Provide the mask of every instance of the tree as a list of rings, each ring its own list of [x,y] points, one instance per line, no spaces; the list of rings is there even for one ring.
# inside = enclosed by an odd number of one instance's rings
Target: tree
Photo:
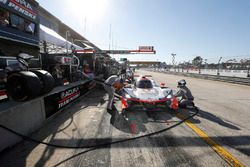
[[[230,64],[234,63],[237,63],[237,60],[235,59],[230,59],[225,62],[226,63],[232,63]]]
[[[192,64],[195,66],[200,66],[202,64],[202,60],[203,60],[200,56],[197,56],[192,60]]]
[[[250,61],[250,59],[241,59],[240,62],[242,64],[248,64]]]

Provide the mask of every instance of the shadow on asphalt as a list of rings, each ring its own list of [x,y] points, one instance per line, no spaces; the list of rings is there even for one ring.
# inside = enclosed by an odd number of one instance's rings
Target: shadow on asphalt
[[[222,126],[235,130],[239,130],[241,129],[236,126],[230,123],[226,122],[220,118],[215,115],[205,111],[201,110],[200,111],[198,115],[200,117],[216,123]]]
[[[61,139],[56,138],[56,134],[71,126],[76,127],[71,130],[77,130],[77,126],[75,124],[73,115],[80,111],[84,105],[93,106],[97,106],[97,104],[106,100],[101,97],[104,97],[105,93],[104,91],[97,91],[95,97],[89,96],[89,98],[84,98],[83,102],[73,105],[70,112],[62,112],[52,121],[48,122],[45,128],[43,128],[38,132],[30,136],[39,140],[43,140],[49,136],[47,142],[59,145],[76,146],[86,146],[114,141],[123,140],[127,138],[112,138],[112,136],[104,138],[85,138],[77,139],[68,134],[68,138]],[[143,147],[147,148],[154,147],[193,147],[191,146],[200,147],[208,147],[208,145],[197,136],[184,136],[180,137],[163,133],[164,134],[153,136],[147,139],[151,142],[145,142]],[[12,149],[6,150],[0,153],[0,163],[4,166],[28,166],[26,160],[29,155],[38,145],[38,144],[26,141],[22,142]],[[160,123],[167,123],[170,121],[174,121],[172,118],[175,117],[175,113],[147,111],[149,112],[135,112],[133,121],[138,122],[138,130],[136,133],[147,131],[145,124],[150,123],[156,123],[156,125]],[[244,154],[250,156],[250,136],[211,136],[209,137],[215,141],[219,141],[222,146],[229,146],[234,148]],[[111,113],[110,123],[116,128],[126,133],[132,133],[128,121],[121,115],[116,113],[117,112]],[[199,117],[201,117],[217,123],[223,126],[238,130],[240,129],[235,126],[225,122],[214,115],[201,110],[200,114],[190,120],[194,123],[200,123]],[[54,153],[57,148],[46,146],[39,160],[37,161],[35,166],[45,166],[46,163]],[[98,149],[94,148],[89,150],[85,150],[67,158],[57,163],[60,165],[79,156],[83,156],[91,151]],[[122,144],[116,144],[111,146],[115,148],[127,148],[131,146],[126,143]],[[180,112],[187,116],[192,114],[195,112],[186,110]],[[142,145],[133,145],[133,147],[142,147]],[[99,97],[97,100],[94,101],[90,98],[96,98]],[[106,145],[105,149],[109,149],[111,147]],[[134,140],[129,142],[135,142]]]
[[[166,147],[193,147],[191,146],[200,147],[210,147],[199,137],[179,137],[166,135],[162,135],[153,136],[149,138],[146,138],[150,141],[148,142],[144,142],[143,148],[144,147],[146,148],[157,147],[161,148]],[[234,141],[236,142],[232,142],[229,146],[234,148],[244,154],[248,156],[250,156],[250,149],[248,148],[242,148],[245,146],[250,145],[250,136],[224,136],[226,137],[220,136],[212,136],[211,139],[215,141]],[[53,166],[59,166],[64,163],[77,157],[82,156],[83,156],[88,153],[95,150],[99,149],[101,148],[93,148],[91,149],[85,150],[69,157],[59,162],[55,165]],[[118,144],[112,145],[112,148],[117,148],[121,149],[126,148],[130,148],[130,147],[125,141],[124,144]],[[113,141],[123,140],[127,138],[113,138]],[[106,139],[98,139],[97,143],[98,142],[103,143],[103,141],[108,140]],[[243,139],[246,139],[244,143],[239,144],[238,141]],[[133,145],[133,149],[135,147],[140,147],[140,145]],[[224,144],[225,142],[220,145],[224,146],[228,146],[228,144]],[[86,139],[89,140],[97,140],[95,139]],[[131,142],[136,142],[134,141],[128,141]],[[144,139],[139,139],[142,140]],[[89,141],[84,141],[87,142]]]
[[[195,117],[190,119],[191,122],[195,124],[198,124],[202,122],[199,119],[199,117],[210,121],[215,123],[221,126],[231,129],[235,130],[239,130],[241,129],[236,126],[230,123],[225,121],[219,117],[213,114],[208,112],[201,109],[200,108],[199,113]],[[183,115],[188,116],[194,113],[192,110],[182,109],[181,112]]]
[[[129,124],[127,120],[124,118],[126,117],[124,117],[117,112],[119,112],[116,108],[111,112],[108,113],[111,115],[110,122],[110,124],[117,129],[125,133],[131,133],[130,129],[129,128]]]
[[[75,143],[70,146],[76,146],[84,142],[84,145],[91,145],[96,144],[96,140],[90,140],[86,142],[81,140],[77,141],[73,141],[74,137],[72,134],[67,134],[63,131],[70,126],[74,127],[71,131],[77,131],[77,128],[73,115],[77,115],[81,110],[87,107],[92,106],[98,107],[98,105],[105,103],[104,95],[106,94],[104,90],[92,90],[96,92],[94,93],[95,97],[92,96],[92,94],[89,94],[80,98],[65,108],[65,110],[69,110],[66,112],[62,112],[46,122],[46,125],[36,132],[30,135],[30,137],[39,140],[37,141],[42,141],[48,138],[45,142],[58,145],[64,145],[69,146],[69,143]],[[29,154],[40,144],[28,141],[27,141],[23,141],[11,148],[5,150],[0,153],[0,162],[1,166],[28,166],[27,162],[27,158]],[[55,147],[45,146],[44,150],[41,155],[39,159],[34,166],[37,167],[45,166],[46,163],[54,153],[57,148]],[[67,141],[57,141],[56,136],[58,133],[62,133],[68,137]],[[93,100],[94,97],[97,100]],[[108,141],[112,141],[110,138]],[[107,142],[107,140],[102,142]]]
[[[176,113],[175,113],[168,111],[137,111],[139,110],[132,111],[128,111],[125,115],[121,114],[120,113],[118,109],[117,105],[112,112],[110,112],[111,117],[110,121],[111,125],[120,131],[125,132],[123,133],[138,134],[143,131],[143,133],[148,131],[146,126],[144,126],[148,123],[160,123],[168,125],[171,124],[171,125],[180,121],[172,120],[173,116],[174,118]]]

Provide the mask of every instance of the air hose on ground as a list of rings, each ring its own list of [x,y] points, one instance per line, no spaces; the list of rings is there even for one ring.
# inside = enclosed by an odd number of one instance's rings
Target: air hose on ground
[[[159,134],[169,130],[181,124],[197,115],[199,111],[199,109],[198,107],[194,107],[195,111],[196,112],[186,118],[183,119],[179,122],[167,128],[154,132],[150,133],[135,137],[129,138],[126,139],[109,142],[98,144],[91,145],[87,146],[71,146],[59,145],[45,142],[34,139],[28,136],[22,134],[3,125],[0,125],[1,128],[14,134],[24,139],[25,140],[33,142],[39,144],[43,144],[52,147],[68,149],[75,149],[94,148],[99,148],[106,147],[111,145],[125,142],[147,137]],[[97,79],[93,79],[93,80],[106,85],[111,86],[111,85],[106,83],[102,80]],[[119,98],[121,97],[117,94],[114,95]]]
[[[3,125],[0,125],[1,128],[6,130],[24,139],[25,140],[33,142],[39,144],[43,144],[52,147],[68,149],[76,149],[93,148],[103,148],[111,145],[125,142],[139,139],[155,135],[165,132],[171,129],[180,125],[186,121],[192,118],[199,113],[199,108],[195,107],[194,106],[195,112],[196,113],[194,113],[186,118],[185,118],[179,122],[171,126],[161,130],[154,132],[150,133],[135,137],[125,139],[109,142],[98,144],[91,145],[87,146],[71,146],[59,145],[45,142],[34,139],[28,136],[24,135],[9,128]]]

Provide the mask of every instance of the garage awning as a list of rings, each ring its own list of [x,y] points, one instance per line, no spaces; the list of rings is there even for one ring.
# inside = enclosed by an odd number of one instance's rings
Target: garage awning
[[[39,46],[39,41],[38,36],[33,36],[35,35],[28,34],[17,29],[9,27],[0,26],[0,39],[3,39],[25,44],[35,46]]]
[[[40,24],[40,41],[45,41],[53,44],[60,47],[71,50],[71,47],[74,46],[74,48],[78,50],[79,49],[83,49],[83,48],[68,41],[53,30],[45,26]]]

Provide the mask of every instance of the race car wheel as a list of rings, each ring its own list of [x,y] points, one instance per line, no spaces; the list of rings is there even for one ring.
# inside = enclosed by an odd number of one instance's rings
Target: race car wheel
[[[177,114],[178,113],[178,109],[170,109],[170,114]]]
[[[40,83],[40,81],[37,75],[32,72],[28,71],[20,71],[22,72],[18,72],[10,74],[7,78],[7,84],[6,89],[7,87],[7,92],[8,96],[12,99],[16,101],[25,101],[35,97],[39,95],[42,87]]]
[[[180,103],[179,106],[180,108],[184,108],[184,110],[187,106],[187,104],[184,104]]]
[[[53,89],[55,82],[55,81],[52,75],[48,72],[44,70],[37,70],[35,71],[31,71],[33,72],[39,77],[41,84],[42,88],[40,94],[45,94],[49,92]]]

